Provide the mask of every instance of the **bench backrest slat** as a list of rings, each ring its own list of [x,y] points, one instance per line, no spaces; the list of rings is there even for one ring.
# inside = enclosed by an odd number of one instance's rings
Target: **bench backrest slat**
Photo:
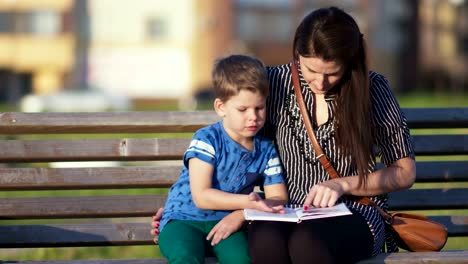
[[[468,172],[466,168],[468,168],[468,161],[417,161],[416,164],[417,178],[417,182],[449,182],[468,181]]]
[[[2,198],[0,201],[0,219],[29,219],[52,218],[83,218],[106,217],[123,217],[150,216],[154,213],[155,209],[163,206],[166,198],[165,195],[133,195],[125,196],[107,195],[90,197],[86,196],[78,197],[61,196],[57,197],[11,198]],[[442,209],[468,209],[468,193],[464,188],[458,189],[415,189],[396,192],[391,194],[389,204],[391,210],[419,210]]]
[[[0,162],[25,162],[48,161],[78,161],[127,160],[157,160],[180,159],[189,144],[190,139],[145,138],[141,139],[132,138],[128,139],[94,139],[72,140],[6,140],[0,141]]]
[[[462,155],[468,153],[468,144],[465,143],[468,142],[468,135],[413,135],[416,155]]]
[[[78,223],[74,224],[39,225],[17,226],[0,226],[0,247],[49,247],[72,246],[91,246],[116,245],[127,245],[150,244],[152,241],[152,237],[148,231],[148,223],[115,223],[111,224],[107,223]]]
[[[432,188],[430,189],[413,189],[394,192],[389,194],[389,206],[391,210],[411,210],[452,209],[468,209],[468,194],[467,190],[463,188],[441,189]]]
[[[4,198],[0,199],[0,219],[49,219],[72,218],[93,218],[116,217],[148,217],[154,214],[155,208],[163,207],[166,199],[166,195],[102,195],[97,196],[68,196],[36,197]]]
[[[125,112],[117,113],[113,112],[85,113],[22,113],[16,112],[0,113],[0,134],[51,134],[58,133],[62,134],[73,133],[131,133],[192,132],[201,127],[220,120],[220,118],[212,111],[183,112],[181,111],[165,112]]]
[[[92,139],[70,140],[4,140],[0,141],[0,162],[75,161],[98,161],[109,160],[107,161],[157,160],[180,159],[189,144],[190,139],[184,138],[125,138],[123,139]],[[468,135],[417,135],[412,138],[414,138],[416,155],[460,155],[468,153],[468,144],[460,144],[468,141]]]
[[[148,222],[143,223],[81,223],[67,224],[45,225],[22,225],[0,226],[0,248],[4,248],[13,247],[17,248],[38,247],[54,247],[73,246],[77,245],[82,246],[101,246],[138,245],[153,245],[152,237],[148,231]],[[468,236],[468,227],[463,216],[431,216],[430,219],[444,224],[448,229],[450,236]]]
[[[180,165],[163,165],[159,164],[158,166],[136,166],[81,168],[0,168],[0,190],[41,190],[84,189],[150,188],[163,188],[170,187],[178,177],[182,166]]]
[[[0,168],[0,190],[50,190],[73,189],[107,189],[130,188],[154,188],[169,187],[175,182],[179,175],[182,165],[169,165],[159,164],[156,166],[139,166],[103,167],[67,168]],[[464,169],[468,167],[468,161],[434,161],[432,162],[417,162],[417,182],[451,182],[468,181],[468,171]]]
[[[406,108],[402,109],[408,121],[409,126],[414,129],[415,128],[468,128],[468,108],[453,108]]]

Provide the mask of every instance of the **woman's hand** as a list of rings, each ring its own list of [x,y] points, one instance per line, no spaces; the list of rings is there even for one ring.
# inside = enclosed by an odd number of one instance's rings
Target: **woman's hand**
[[[238,210],[233,212],[226,216],[215,225],[209,233],[206,239],[211,241],[211,245],[213,246],[217,244],[222,240],[227,238],[233,233],[239,230],[245,220],[243,214],[243,210]]]
[[[154,236],[153,240],[156,245],[158,242],[159,229],[160,221],[161,220],[164,208],[159,208],[157,212],[152,217],[151,227],[150,233]]]
[[[344,188],[340,179],[332,179],[313,186],[310,190],[305,200],[304,207],[306,210],[308,206],[312,205],[315,207],[327,207],[334,206],[337,200],[345,193]]]

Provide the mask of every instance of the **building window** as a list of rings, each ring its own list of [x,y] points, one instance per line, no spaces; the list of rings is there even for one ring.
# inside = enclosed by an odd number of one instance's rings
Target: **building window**
[[[12,13],[2,12],[0,12],[0,33],[7,33],[11,32],[11,25]]]
[[[15,14],[15,31],[19,33],[26,33],[39,35],[46,36],[51,36],[59,34],[61,31],[61,18],[60,14],[52,11],[36,11],[32,12],[20,13]]]
[[[160,40],[166,38],[168,34],[168,28],[167,21],[164,19],[160,17],[152,17],[146,20],[146,33],[147,39],[152,40]]]

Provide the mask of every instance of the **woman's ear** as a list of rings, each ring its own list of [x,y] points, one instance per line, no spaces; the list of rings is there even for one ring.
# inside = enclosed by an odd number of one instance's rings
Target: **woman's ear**
[[[218,116],[222,117],[222,118],[226,116],[225,111],[225,107],[224,103],[221,99],[217,98],[214,101],[214,109]]]

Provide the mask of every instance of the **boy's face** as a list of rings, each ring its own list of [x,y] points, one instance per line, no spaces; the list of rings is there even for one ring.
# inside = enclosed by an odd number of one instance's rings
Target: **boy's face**
[[[259,93],[255,93],[247,90],[242,90],[236,95],[231,97],[231,98],[224,102],[217,98],[214,103],[215,110],[223,119],[223,125],[229,136],[237,142],[241,144],[246,141],[251,141],[252,138],[264,125],[266,114],[266,98]]]

